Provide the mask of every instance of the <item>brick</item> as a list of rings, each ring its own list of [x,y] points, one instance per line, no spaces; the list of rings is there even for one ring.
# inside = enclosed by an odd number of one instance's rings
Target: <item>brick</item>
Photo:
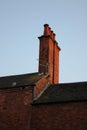
[[[31,105],[30,105],[32,98],[32,89],[33,88],[29,87],[24,89],[20,88],[4,89],[0,90],[0,130],[17,130],[15,129],[20,130],[29,130],[29,125],[30,127],[29,123],[31,114]]]
[[[87,102],[73,102],[69,103],[53,104],[38,105],[32,106],[32,113],[31,126],[31,130],[64,130],[62,129],[67,130],[87,130]]]

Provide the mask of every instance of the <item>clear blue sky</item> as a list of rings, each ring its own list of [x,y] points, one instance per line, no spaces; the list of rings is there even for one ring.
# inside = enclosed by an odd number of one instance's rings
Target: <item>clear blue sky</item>
[[[60,82],[72,82],[87,81],[87,0],[0,0],[0,77],[3,76],[11,75],[28,73],[37,72],[38,70],[38,60],[39,41],[37,37],[42,35],[43,33],[43,25],[47,22],[56,34],[56,40],[58,41],[60,48],[61,46],[60,59]]]

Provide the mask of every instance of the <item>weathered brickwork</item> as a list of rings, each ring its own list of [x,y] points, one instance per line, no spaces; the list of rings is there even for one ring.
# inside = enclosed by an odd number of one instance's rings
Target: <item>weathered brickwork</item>
[[[32,88],[30,87],[28,87],[23,89],[21,88],[16,88],[8,89],[4,89],[0,90],[0,130],[29,130],[31,115],[31,105],[30,105],[32,98]]]
[[[37,82],[35,85],[34,89],[34,93],[32,94],[34,94],[34,98],[35,98],[40,94],[41,94],[42,91],[48,86],[50,82],[49,79],[49,75],[47,75],[45,76],[38,81]]]
[[[44,105],[46,104],[42,105],[36,105],[32,107],[32,115],[31,126],[31,130],[87,130],[87,102],[78,102],[74,103],[73,102],[69,103],[53,104],[49,105],[51,104]]]
[[[60,49],[55,41],[54,44],[55,42],[54,46],[53,59],[53,67],[54,65],[53,72],[53,84],[55,84],[59,83],[59,53]]]
[[[39,73],[48,73],[50,76],[50,82],[51,84],[55,84],[59,83],[59,56],[60,46],[59,48],[58,44],[55,39],[55,35],[53,31],[51,29],[48,24],[45,24],[44,27],[44,34],[40,37],[39,38],[40,42],[39,57]]]

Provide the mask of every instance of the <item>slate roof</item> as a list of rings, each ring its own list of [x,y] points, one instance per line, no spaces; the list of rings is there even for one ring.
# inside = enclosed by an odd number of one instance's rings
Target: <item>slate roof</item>
[[[12,76],[0,77],[0,89],[7,88],[11,88],[21,86],[31,85],[38,81],[43,75],[39,75],[38,73],[31,73],[29,74],[15,75]]]
[[[50,85],[43,93],[39,98],[34,100],[32,104],[39,104],[54,103],[66,102],[77,101],[87,101],[87,82],[80,82],[76,83],[63,83],[55,85]]]

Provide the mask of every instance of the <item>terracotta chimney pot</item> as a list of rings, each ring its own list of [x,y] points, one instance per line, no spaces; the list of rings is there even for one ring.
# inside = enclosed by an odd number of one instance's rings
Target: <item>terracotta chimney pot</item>
[[[44,24],[44,36],[46,36],[50,35],[50,31],[49,26],[48,24]]]
[[[53,35],[53,40],[55,41],[56,34],[54,32]]]

